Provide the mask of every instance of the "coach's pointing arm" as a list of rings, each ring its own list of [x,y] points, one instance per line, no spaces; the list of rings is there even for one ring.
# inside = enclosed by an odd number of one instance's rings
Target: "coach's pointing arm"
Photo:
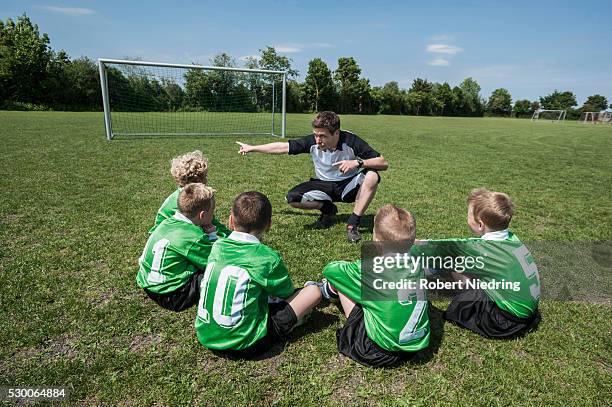
[[[289,154],[289,142],[276,142],[260,145],[253,146],[251,145],[239,142],[235,142],[240,146],[239,154],[245,155],[251,152],[267,153],[272,154]]]

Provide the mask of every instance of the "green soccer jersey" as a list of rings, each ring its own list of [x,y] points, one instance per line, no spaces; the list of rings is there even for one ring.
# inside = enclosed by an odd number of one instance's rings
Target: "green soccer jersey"
[[[455,259],[459,257],[475,259],[474,264],[463,272],[476,277],[484,283],[482,287],[490,299],[494,301],[498,307],[519,318],[528,318],[537,310],[540,294],[540,280],[538,270],[532,255],[524,244],[511,232],[505,230],[486,234],[480,238],[452,239],[428,240],[413,246],[412,252],[413,256],[428,256],[432,258],[443,258],[447,256]]]
[[[414,352],[427,347],[429,343],[430,334],[426,295],[425,291],[416,286],[414,290],[402,288],[394,291],[393,300],[369,300],[362,295],[362,282],[366,280],[362,279],[361,261],[354,262],[338,261],[330,263],[323,269],[323,274],[332,285],[340,292],[362,306],[364,315],[364,323],[368,337],[382,348],[391,351],[401,351]],[[419,267],[410,280],[417,281],[423,277],[423,271]]]
[[[177,204],[178,196],[182,188],[178,188],[175,192],[168,196],[159,209],[156,216],[155,220],[155,224],[150,228],[149,233],[150,234],[166,219],[171,218],[174,214],[178,212],[178,206]],[[228,236],[232,232],[215,217],[214,216],[212,223],[216,228],[218,237],[224,237]]]
[[[206,271],[202,281],[195,327],[198,339],[206,347],[212,349],[229,349],[238,350],[247,348],[266,335],[268,316],[268,296],[287,298],[293,294],[294,288],[286,267],[280,255],[275,251],[262,243],[253,235],[234,231],[226,238],[219,239],[213,246]]]
[[[163,221],[150,235],[139,261],[139,269],[136,279],[138,286],[159,294],[165,294],[173,291],[186,284],[195,272],[199,269],[205,269],[208,263],[208,257],[212,247],[212,243],[202,229],[180,213],[176,213],[171,217]]]

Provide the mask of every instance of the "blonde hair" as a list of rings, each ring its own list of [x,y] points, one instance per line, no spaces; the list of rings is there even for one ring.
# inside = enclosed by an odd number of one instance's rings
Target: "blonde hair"
[[[415,219],[411,213],[392,204],[387,204],[379,209],[376,214],[374,220],[374,231],[378,240],[383,241],[403,241],[413,245],[416,235],[416,223]]]
[[[515,205],[509,196],[505,193],[489,191],[485,188],[478,188],[472,190],[469,195],[467,201],[468,207],[472,208],[473,216],[475,220],[480,220],[492,231],[507,229],[515,211]]]
[[[202,211],[209,211],[213,205],[213,200],[216,191],[212,188],[201,183],[190,183],[183,188],[179,194],[177,201],[177,205],[180,212],[189,218],[193,219]]]
[[[208,159],[202,155],[202,151],[196,150],[176,157],[171,160],[171,174],[179,186],[182,187],[190,183],[207,183]]]

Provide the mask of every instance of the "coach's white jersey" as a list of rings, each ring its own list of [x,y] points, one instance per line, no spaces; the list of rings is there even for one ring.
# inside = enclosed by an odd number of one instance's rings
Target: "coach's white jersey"
[[[343,174],[339,171],[338,166],[333,166],[334,163],[344,160],[353,160],[357,157],[364,159],[379,157],[381,155],[369,146],[366,142],[353,133],[341,130],[337,147],[334,151],[322,151],[316,143],[314,135],[310,135],[302,138],[289,141],[289,154],[292,155],[304,153],[310,153],[314,166],[316,179],[327,181],[339,181],[353,177],[361,170],[357,169]]]

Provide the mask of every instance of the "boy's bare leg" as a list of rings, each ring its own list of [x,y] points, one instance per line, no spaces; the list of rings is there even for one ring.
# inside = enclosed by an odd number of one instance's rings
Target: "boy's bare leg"
[[[338,293],[343,311],[347,319],[355,306],[356,303],[352,300],[339,291]]]
[[[308,315],[316,305],[320,302],[322,298],[320,290],[317,286],[307,286],[298,291],[286,300],[294,311],[298,319],[298,323],[302,321],[306,315]]]

